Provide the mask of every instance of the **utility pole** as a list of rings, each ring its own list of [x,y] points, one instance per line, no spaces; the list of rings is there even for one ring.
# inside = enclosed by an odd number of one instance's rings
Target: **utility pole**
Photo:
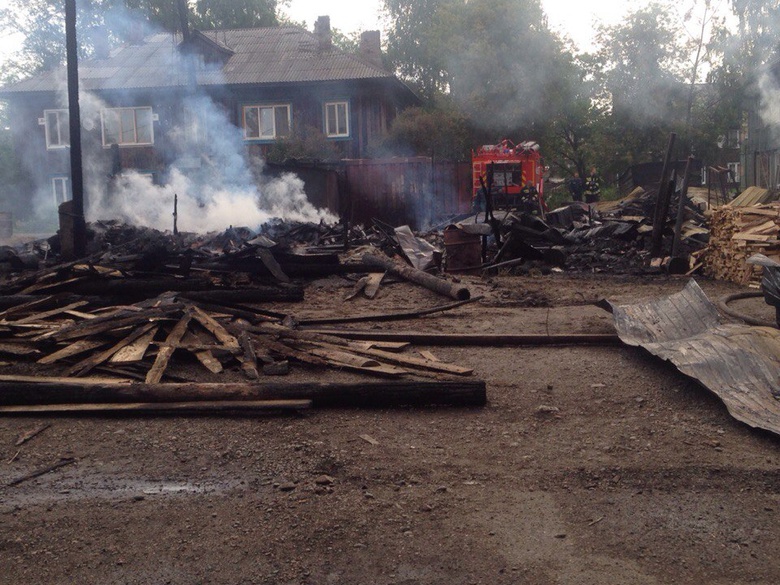
[[[72,219],[72,247],[74,258],[79,258],[86,255],[86,224],[84,215],[83,178],[79,97],[78,78],[78,62],[76,32],[76,0],[65,0],[66,49],[67,53],[67,68],[70,146],[72,201],[71,211]],[[69,237],[64,232],[62,237]]]

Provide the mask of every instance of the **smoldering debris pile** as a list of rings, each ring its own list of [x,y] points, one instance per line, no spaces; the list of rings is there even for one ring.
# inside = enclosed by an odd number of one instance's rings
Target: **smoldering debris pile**
[[[623,199],[591,205],[577,202],[546,213],[544,218],[526,213],[512,212],[495,212],[486,218],[483,212],[456,224],[464,232],[486,236],[495,246],[483,248],[482,264],[472,267],[489,271],[506,270],[522,274],[534,271],[545,273],[556,270],[572,272],[623,274],[641,274],[656,273],[668,267],[668,257],[665,263],[662,257],[653,262],[651,246],[655,193],[639,188]],[[707,203],[691,197],[683,210],[678,250],[684,272],[696,267],[697,261],[708,240],[707,220],[703,213]],[[661,234],[668,243],[674,238],[674,221],[666,220]],[[671,216],[676,217],[677,213],[673,208]]]
[[[341,263],[338,254],[316,247],[343,246],[345,237],[357,242],[375,238],[381,245],[385,235],[306,224],[275,224],[263,235],[238,227],[207,236],[168,234],[111,222],[91,226],[91,255],[67,264],[47,258],[39,269],[20,273],[0,284],[0,354],[22,363],[0,378],[0,412],[121,411],[244,411],[297,409],[312,405],[371,406],[402,404],[437,404],[476,405],[485,403],[485,383],[460,379],[473,373],[471,369],[403,352],[410,343],[348,340],[334,335],[302,331],[287,306],[304,300],[304,288],[292,277],[355,273],[390,273],[457,298],[469,298],[468,290],[410,267],[402,267],[377,250],[351,263]],[[380,378],[383,382],[354,384],[315,384],[268,382],[297,368],[346,370]],[[36,362],[37,377],[22,376],[29,361]],[[226,370],[243,382],[219,380]],[[271,233],[285,245],[270,239]]]

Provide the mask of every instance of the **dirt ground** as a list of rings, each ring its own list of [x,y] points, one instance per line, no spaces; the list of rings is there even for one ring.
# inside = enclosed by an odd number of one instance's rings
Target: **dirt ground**
[[[734,584],[779,582],[780,438],[733,421],[720,401],[696,383],[638,348],[613,347],[427,348],[443,360],[471,367],[487,384],[489,404],[483,408],[402,408],[382,410],[322,409],[293,416],[25,417],[0,419],[0,502],[0,583],[7,584],[420,584]],[[587,303],[603,297],[623,303],[655,298],[682,289],[685,278],[554,275],[537,278],[501,276],[490,280],[462,277],[484,300],[456,310],[411,321],[355,326],[383,330],[557,333],[612,332],[610,315]],[[407,283],[386,285],[376,300],[341,301],[351,283],[336,277],[310,283],[304,304],[270,307],[302,317],[373,313],[433,306],[447,301]],[[6,483],[67,456],[77,462],[11,488]],[[346,373],[323,373],[296,368],[289,381],[367,379]],[[733,285],[698,280],[711,299],[739,289]],[[17,436],[45,421],[52,426],[20,447],[14,446]],[[770,319],[772,311],[759,300],[740,303],[739,308]]]

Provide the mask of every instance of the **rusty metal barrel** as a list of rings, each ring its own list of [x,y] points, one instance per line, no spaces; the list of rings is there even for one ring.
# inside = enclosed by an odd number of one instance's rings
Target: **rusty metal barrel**
[[[479,271],[482,263],[481,252],[481,236],[477,234],[471,234],[466,232],[454,225],[449,225],[444,230],[444,240],[446,256],[446,271],[451,273],[458,272],[468,272]]]

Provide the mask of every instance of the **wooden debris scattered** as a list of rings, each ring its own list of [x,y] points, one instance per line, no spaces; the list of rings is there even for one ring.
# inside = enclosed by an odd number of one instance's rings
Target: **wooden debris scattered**
[[[288,401],[291,408],[319,405],[474,404],[485,404],[484,381],[459,382],[457,378],[472,375],[472,369],[418,354],[404,341],[348,340],[305,332],[291,315],[271,311],[259,305],[268,301],[295,302],[303,300],[303,286],[289,282],[291,277],[354,273],[368,274],[357,289],[369,298],[375,298],[387,273],[415,282],[460,301],[449,305],[388,315],[369,315],[351,320],[392,320],[418,317],[459,306],[471,296],[466,287],[396,263],[381,253],[346,266],[335,253],[339,239],[348,235],[319,226],[294,228],[283,233],[283,246],[263,236],[250,236],[232,228],[215,237],[176,236],[109,222],[95,226],[105,239],[104,250],[85,258],[10,277],[0,284],[0,353],[34,360],[48,376],[15,377],[0,379],[0,413],[71,412],[132,412],[261,410],[268,401]],[[294,387],[277,384],[271,389],[262,381],[289,374],[292,368],[345,370],[393,380],[399,386],[383,380],[377,388],[369,384]],[[217,376],[234,376],[242,371],[248,384],[228,391],[211,381]],[[317,253],[299,254],[301,241],[292,249],[296,231],[317,241]],[[192,366],[202,367],[203,383],[188,382]],[[349,233],[366,239],[366,234],[354,229]]]
[[[49,423],[43,423],[28,431],[22,433],[14,444],[16,446],[20,446],[38,435],[42,432],[50,427],[52,425]]]
[[[20,484],[24,482],[38,477],[65,466],[75,463],[76,459],[74,458],[62,458],[56,463],[45,467],[27,474],[8,483],[7,486],[12,487]]]

